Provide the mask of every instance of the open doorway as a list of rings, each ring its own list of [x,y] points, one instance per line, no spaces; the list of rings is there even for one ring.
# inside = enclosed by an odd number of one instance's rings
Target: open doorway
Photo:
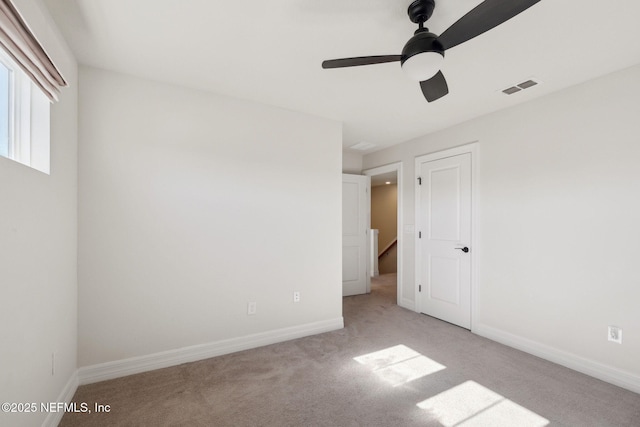
[[[371,177],[371,226],[373,238],[371,243],[372,251],[371,258],[372,292],[377,286],[381,292],[388,292],[392,286],[395,290],[397,304],[404,306],[402,295],[402,237],[401,233],[402,227],[402,163],[396,163],[363,171],[363,174]]]

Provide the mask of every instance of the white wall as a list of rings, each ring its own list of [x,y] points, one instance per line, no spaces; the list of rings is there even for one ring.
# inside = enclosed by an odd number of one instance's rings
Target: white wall
[[[77,237],[77,64],[40,1],[21,0],[14,3],[68,81],[69,87],[63,89],[59,102],[51,106],[51,149],[50,176],[0,156],[0,292],[0,322],[2,329],[0,340],[0,402],[56,402],[75,376],[77,343],[77,279],[76,275]],[[41,425],[47,413],[17,414],[0,412],[0,426]],[[51,375],[53,351],[56,355],[55,375]]]
[[[361,174],[362,170],[363,160],[363,156],[361,153],[355,152],[352,150],[343,150],[342,155],[342,172],[348,174]]]
[[[341,125],[337,122],[198,91],[194,91],[91,68],[80,67],[79,236],[79,366],[87,366],[332,319],[341,319]],[[257,301],[257,315],[247,317],[247,301]],[[292,291],[301,291],[302,303],[292,304]]]
[[[480,143],[480,208],[479,216],[480,254],[477,322],[474,331],[530,350],[564,363],[612,380],[619,374],[618,384],[640,391],[640,271],[637,266],[640,255],[640,128],[640,65],[575,87],[365,156],[364,169],[400,160],[404,163],[404,224],[415,224],[414,198],[415,182],[414,160],[416,156],[475,141]],[[404,254],[404,298],[414,300],[414,235],[405,235]],[[623,346],[607,342],[607,324],[623,327]]]

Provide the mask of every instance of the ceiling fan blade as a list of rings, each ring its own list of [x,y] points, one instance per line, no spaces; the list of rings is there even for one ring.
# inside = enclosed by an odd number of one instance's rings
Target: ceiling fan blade
[[[438,39],[446,50],[465,42],[503,23],[519,14],[540,1],[541,0],[485,0],[457,21],[450,27],[442,33]]]
[[[326,69],[348,67],[357,66],[368,65],[391,62],[396,62],[401,60],[401,55],[385,55],[381,56],[372,56],[362,57],[346,58],[330,60],[325,60],[322,64],[322,68]]]
[[[420,82],[420,86],[423,94],[428,102],[434,101],[440,98],[449,93],[448,86],[444,76],[441,71],[437,71],[439,72],[434,76],[428,80]]]

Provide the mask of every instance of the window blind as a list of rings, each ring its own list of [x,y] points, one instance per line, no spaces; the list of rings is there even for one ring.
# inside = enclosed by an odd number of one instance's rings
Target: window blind
[[[67,83],[42,46],[37,40],[20,14],[10,0],[0,0],[0,44],[19,66],[44,93],[53,102],[58,100],[58,96],[61,87],[67,86]]]

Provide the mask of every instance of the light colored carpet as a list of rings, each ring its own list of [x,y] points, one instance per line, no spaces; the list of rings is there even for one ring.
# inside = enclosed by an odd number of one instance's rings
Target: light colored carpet
[[[640,426],[640,395],[625,390],[474,335],[465,330],[435,319],[395,306],[395,275],[384,275],[372,282],[372,294],[344,298],[345,329],[165,369],[80,387],[73,400],[79,402],[110,404],[109,414],[65,414],[61,426],[439,426],[616,426]]]

